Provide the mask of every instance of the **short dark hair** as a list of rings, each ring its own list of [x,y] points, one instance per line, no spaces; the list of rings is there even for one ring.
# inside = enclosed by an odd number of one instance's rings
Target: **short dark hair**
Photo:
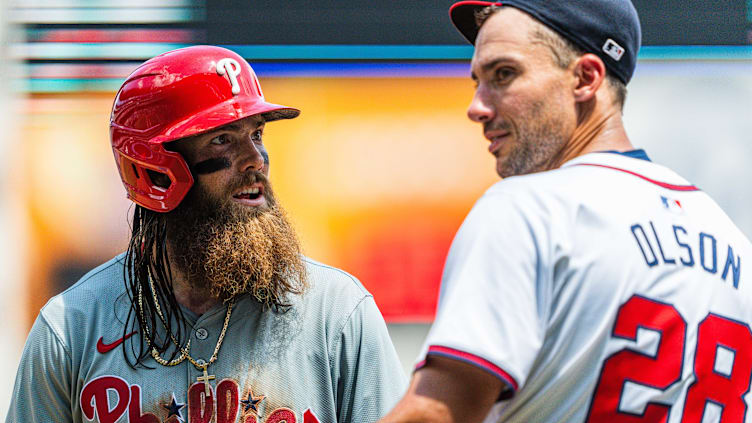
[[[551,52],[554,63],[562,69],[566,69],[572,62],[586,52],[573,43],[542,23],[534,19],[536,27],[531,34],[531,42],[535,43],[539,43],[547,47]],[[622,110],[626,100],[627,90],[626,85],[611,72],[608,68],[606,71],[606,79],[614,95],[614,102]],[[504,6],[491,5],[477,11],[475,15],[476,23],[479,28],[494,14],[500,10]]]

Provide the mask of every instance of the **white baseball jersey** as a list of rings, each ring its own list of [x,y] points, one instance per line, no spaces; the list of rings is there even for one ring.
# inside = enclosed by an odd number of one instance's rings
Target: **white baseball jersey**
[[[292,309],[282,314],[266,311],[246,294],[236,302],[217,360],[208,367],[210,396],[206,396],[203,373],[187,360],[174,367],[161,366],[150,357],[145,363],[151,368],[132,369],[126,362],[121,344],[125,341],[126,351],[133,361],[133,350],[142,339],[139,333],[124,334],[124,323],[131,304],[123,284],[123,262],[121,255],[92,271],[63,293],[50,300],[40,313],[29,335],[17,376],[7,423],[39,422],[162,423],[285,423],[373,422],[388,411],[402,395],[406,379],[382,318],[371,296],[355,278],[337,269],[306,259],[310,287],[303,295],[291,297]],[[224,323],[226,306],[218,305],[199,317],[184,309],[190,324],[191,356],[198,360],[210,360]]]
[[[713,200],[669,169],[650,162],[640,149],[626,154],[604,152],[584,155],[553,171],[505,179],[492,186],[472,209],[454,240],[444,270],[437,317],[427,339],[419,366],[434,355],[454,358],[480,367],[501,379],[507,388],[485,421],[490,422],[752,422],[750,384],[752,373],[752,275],[747,264],[752,262],[752,245]]]

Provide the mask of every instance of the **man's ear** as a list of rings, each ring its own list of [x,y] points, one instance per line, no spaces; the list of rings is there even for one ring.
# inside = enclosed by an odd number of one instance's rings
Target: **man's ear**
[[[574,67],[574,71],[576,79],[576,85],[574,91],[575,100],[578,102],[587,102],[593,99],[597,91],[603,83],[606,76],[606,68],[604,62],[597,55],[590,53],[586,53],[576,60]]]

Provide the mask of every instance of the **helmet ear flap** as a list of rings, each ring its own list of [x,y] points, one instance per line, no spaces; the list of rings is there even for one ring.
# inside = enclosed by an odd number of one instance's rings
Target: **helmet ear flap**
[[[144,169],[147,175],[151,180],[152,184],[157,187],[162,187],[160,188],[168,189],[172,184],[172,182],[167,174],[149,169]]]
[[[160,166],[128,156],[117,150],[113,149],[118,167],[129,198],[138,204],[154,211],[165,212],[172,210],[180,203],[193,184],[193,178],[186,163],[178,153],[163,151],[163,160],[164,166]]]

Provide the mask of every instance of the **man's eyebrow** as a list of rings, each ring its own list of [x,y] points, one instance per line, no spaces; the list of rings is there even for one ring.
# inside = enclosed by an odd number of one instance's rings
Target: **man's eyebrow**
[[[497,58],[492,60],[481,65],[481,69],[483,72],[487,72],[492,70],[498,66],[500,64],[506,62],[513,62],[513,60],[507,57],[499,57]]]
[[[215,131],[236,131],[242,128],[242,125],[238,122],[233,122],[215,129]]]
[[[229,131],[239,131],[243,129],[243,125],[242,120],[232,122],[214,129],[198,136],[209,136],[214,135],[218,133]],[[258,122],[258,127],[254,130],[264,129],[266,122],[262,120],[262,121]]]
[[[498,57],[489,61],[479,65],[481,73],[486,73],[495,69],[499,64],[504,63],[517,63],[515,60],[509,57],[501,56],[503,57]],[[470,76],[473,81],[478,81],[479,79],[478,75],[475,71],[471,70],[471,74]]]

